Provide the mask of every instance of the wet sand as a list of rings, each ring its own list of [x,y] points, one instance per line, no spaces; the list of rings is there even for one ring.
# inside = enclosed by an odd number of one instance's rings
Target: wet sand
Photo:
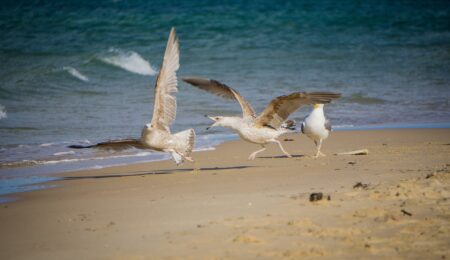
[[[323,145],[324,158],[313,159],[314,146],[311,140],[297,134],[281,138],[286,149],[293,154],[295,158],[285,158],[276,145],[271,145],[253,161],[247,161],[248,154],[260,147],[240,141],[233,141],[222,144],[213,151],[194,153],[195,164],[187,163],[177,168],[172,160],[60,174],[65,178],[54,183],[56,188],[18,194],[20,200],[0,205],[0,259],[152,259],[156,258],[219,259],[253,258],[262,259],[298,259],[320,257],[332,259],[367,258],[412,259],[441,259],[450,257],[450,129],[400,129],[398,130],[350,131],[335,132]],[[369,155],[338,156],[333,154],[367,148]],[[324,199],[314,202],[309,201],[310,193],[321,192]]]

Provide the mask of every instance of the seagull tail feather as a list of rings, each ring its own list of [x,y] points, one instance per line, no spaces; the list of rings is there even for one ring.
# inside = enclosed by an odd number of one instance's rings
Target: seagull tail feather
[[[176,133],[174,136],[179,140],[179,144],[177,146],[177,152],[181,154],[184,157],[189,157],[193,150],[195,145],[195,138],[196,138],[194,129],[189,129]]]

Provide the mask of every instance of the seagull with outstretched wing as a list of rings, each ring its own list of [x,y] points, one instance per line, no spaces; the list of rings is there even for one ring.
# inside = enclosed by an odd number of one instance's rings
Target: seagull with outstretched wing
[[[215,80],[196,77],[186,77],[182,79],[193,86],[227,99],[236,100],[240,105],[243,113],[242,117],[214,116],[208,117],[215,122],[209,127],[220,126],[228,128],[235,132],[244,140],[253,143],[261,145],[262,149],[256,151],[251,154],[248,159],[251,160],[255,159],[256,155],[266,149],[265,145],[269,143],[277,143],[281,150],[288,157],[292,157],[283,147],[277,139],[280,135],[291,132],[291,130],[283,127],[283,123],[288,119],[289,115],[304,105],[320,103],[329,103],[334,99],[339,98],[341,94],[328,92],[295,92],[288,95],[280,96],[272,100],[262,113],[258,117],[250,103],[235,90],[228,86]]]
[[[177,165],[181,164],[184,160],[193,161],[190,155],[194,147],[195,139],[195,133],[193,129],[185,130],[175,134],[171,134],[170,127],[176,117],[177,103],[174,94],[178,91],[177,84],[177,77],[176,73],[179,68],[179,44],[174,27],[170,32],[164,55],[163,61],[156,83],[154,91],[154,103],[153,116],[151,122],[145,125],[142,131],[140,139],[130,139],[109,141],[89,146],[76,146],[78,145],[68,146],[71,148],[89,148],[93,147],[117,149],[125,147],[134,147],[144,149],[149,149],[166,152],[170,153]]]
[[[193,161],[190,156],[195,142],[195,133],[193,129],[189,129],[172,135],[170,131],[170,126],[175,119],[177,107],[176,98],[173,94],[178,91],[177,84],[178,84],[176,72],[179,67],[179,43],[175,32],[175,28],[172,28],[169,37],[166,48],[162,65],[156,82],[154,94],[154,105],[153,116],[151,122],[145,125],[141,135],[141,141],[143,145],[151,149],[170,153],[177,164],[181,164],[184,160]]]

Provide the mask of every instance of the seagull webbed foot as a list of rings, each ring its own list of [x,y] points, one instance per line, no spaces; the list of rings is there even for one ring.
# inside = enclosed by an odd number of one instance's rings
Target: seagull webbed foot
[[[320,158],[318,157],[323,157],[327,156],[323,153],[319,151],[320,152],[318,152],[312,157],[315,159]]]

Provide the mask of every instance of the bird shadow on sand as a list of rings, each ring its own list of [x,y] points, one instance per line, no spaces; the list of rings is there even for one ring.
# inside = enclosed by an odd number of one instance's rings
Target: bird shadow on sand
[[[213,171],[230,170],[235,169],[239,169],[252,168],[257,166],[248,166],[244,165],[242,166],[220,167],[212,167],[192,168],[170,169],[150,171],[144,171],[134,172],[126,174],[115,174],[101,175],[79,176],[70,176],[62,178],[62,180],[72,180],[93,179],[116,178],[127,177],[146,176],[150,175],[169,174],[184,172]]]
[[[288,158],[290,158],[285,155],[281,155],[277,156],[260,156],[256,158],[267,159],[275,159]],[[305,155],[291,155],[291,158],[300,158],[305,157]]]

